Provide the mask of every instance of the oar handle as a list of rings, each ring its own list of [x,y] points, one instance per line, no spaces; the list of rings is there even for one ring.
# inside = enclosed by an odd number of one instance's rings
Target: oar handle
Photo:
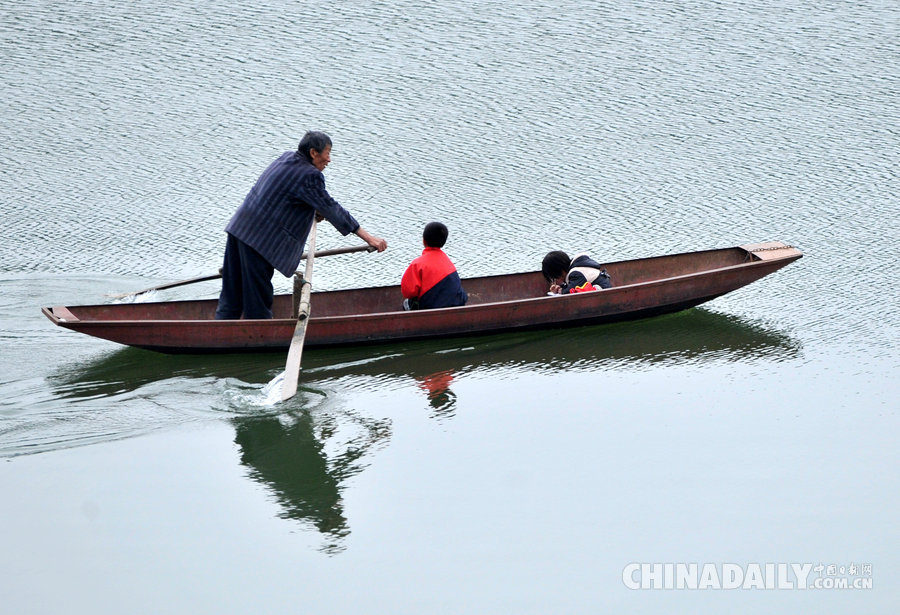
[[[326,250],[316,251],[313,258],[335,255],[359,252],[371,252],[376,250],[375,247],[368,245],[361,245],[359,246],[330,249]],[[308,252],[304,252],[301,257],[301,260],[308,258]]]
[[[132,297],[148,293],[149,292],[163,290],[196,283],[217,279],[222,277],[222,269],[216,274],[193,278],[164,284],[136,291],[117,294],[107,293],[107,296],[116,299]],[[352,247],[330,249],[315,252],[314,257],[318,257],[360,252],[373,252],[376,248],[369,245],[361,245]],[[308,253],[304,252],[301,257],[301,260],[308,258]]]

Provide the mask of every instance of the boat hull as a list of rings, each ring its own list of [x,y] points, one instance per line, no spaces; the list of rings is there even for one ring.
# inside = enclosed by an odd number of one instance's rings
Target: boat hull
[[[400,311],[401,296],[397,286],[312,293],[312,313],[307,329],[305,347],[318,347],[385,343],[403,340],[428,339],[521,330],[588,325],[641,318],[688,309],[756,281],[803,256],[800,250],[775,242],[635,260],[606,264],[614,285],[612,289],[564,296],[547,296],[547,285],[539,272],[470,278],[462,281],[470,296],[467,306],[417,311]],[[284,351],[289,347],[296,322],[291,316],[291,295],[278,295],[273,306],[273,320],[214,320],[216,300],[164,302],[42,308],[45,315],[59,326],[118,343],[168,353],[210,353]]]

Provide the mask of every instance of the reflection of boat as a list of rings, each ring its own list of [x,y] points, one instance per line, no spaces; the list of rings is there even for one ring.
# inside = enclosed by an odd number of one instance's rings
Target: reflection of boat
[[[118,348],[95,360],[63,364],[47,379],[57,396],[67,398],[111,397],[136,390],[145,385],[171,379],[185,378],[190,379],[213,378],[218,379],[235,378],[245,382],[263,385],[271,379],[271,370],[280,364],[274,355],[261,355],[259,361],[248,361],[247,355],[207,355],[198,361],[198,357],[152,354],[133,348]]]
[[[795,357],[801,348],[798,341],[779,331],[729,315],[696,309],[663,318],[601,326],[571,328],[550,333],[541,331],[470,337],[463,340],[439,340],[392,343],[374,349],[338,348],[314,350],[304,355],[304,373],[314,381],[350,375],[368,375],[404,378],[413,377],[426,389],[430,399],[440,393],[440,382],[433,377],[442,372],[458,375],[474,371],[506,370],[545,371],[593,369],[602,366],[626,365],[632,368],[667,361],[703,362],[709,360],[739,361],[757,357],[774,359]],[[232,378],[261,385],[271,380],[273,370],[283,369],[283,359],[272,355],[209,355],[202,358],[154,354],[131,348],[122,348],[91,362],[63,366],[49,379],[57,396],[78,398],[115,396],[155,382],[176,378]]]
[[[661,318],[637,322],[625,322],[612,325],[569,328],[553,332],[524,332],[451,341],[441,340],[385,345],[376,351],[350,348],[331,349],[326,352],[311,352],[304,361],[304,372],[309,379],[321,380],[361,375],[413,378],[420,384],[443,374],[452,374],[454,378],[469,373],[521,372],[594,371],[602,367],[635,369],[666,362],[703,364],[712,361],[743,362],[763,358],[776,361],[796,357],[801,347],[798,341],[783,333],[743,319],[699,308]]]
[[[406,312],[399,310],[400,288],[393,286],[313,293],[313,311],[306,334],[306,347],[375,343],[601,323],[639,318],[678,311],[703,303],[761,278],[803,256],[800,251],[777,242],[769,243],[609,263],[605,265],[615,285],[609,290],[556,297],[546,297],[547,285],[539,272],[470,278],[463,281],[470,298],[467,306]],[[162,352],[183,353],[283,350],[289,346],[296,320],[290,318],[292,295],[279,295],[273,307],[274,319],[214,321],[216,300],[187,301],[42,308],[45,315],[59,326],[116,342]]]

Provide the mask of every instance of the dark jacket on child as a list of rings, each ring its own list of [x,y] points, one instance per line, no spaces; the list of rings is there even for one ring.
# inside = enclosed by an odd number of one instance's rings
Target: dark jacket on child
[[[568,294],[585,290],[585,284],[598,286],[602,289],[607,289],[612,286],[610,277],[602,266],[591,258],[586,254],[578,254],[571,261],[569,270],[565,284],[561,285],[561,294]]]

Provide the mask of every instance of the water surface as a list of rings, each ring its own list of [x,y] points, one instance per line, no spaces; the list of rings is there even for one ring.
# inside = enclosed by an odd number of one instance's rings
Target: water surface
[[[281,612],[302,606],[315,612],[887,612],[897,601],[897,360],[898,120],[900,18],[893,2],[771,2],[601,3],[520,1],[436,4],[410,0],[385,4],[300,5],[70,2],[60,6],[28,1],[0,6],[0,239],[0,528],[0,601],[15,613]],[[327,187],[368,229],[388,239],[387,253],[318,258],[314,280],[320,290],[394,283],[421,249],[420,228],[435,218],[451,227],[447,251],[464,277],[535,269],[547,250],[587,251],[602,262],[779,239],[804,250],[805,258],[755,284],[682,314],[607,326],[305,353],[299,396],[284,405],[265,404],[265,387],[284,367],[279,355],[171,357],[125,348],[52,327],[40,306],[111,301],[109,294],[214,272],[220,266],[225,224],[263,167],[312,128],[326,130],[335,140]],[[621,580],[630,562],[873,564],[872,591],[632,591]],[[213,282],[158,293],[153,300],[216,296]],[[345,246],[350,241],[323,227],[320,248]]]

